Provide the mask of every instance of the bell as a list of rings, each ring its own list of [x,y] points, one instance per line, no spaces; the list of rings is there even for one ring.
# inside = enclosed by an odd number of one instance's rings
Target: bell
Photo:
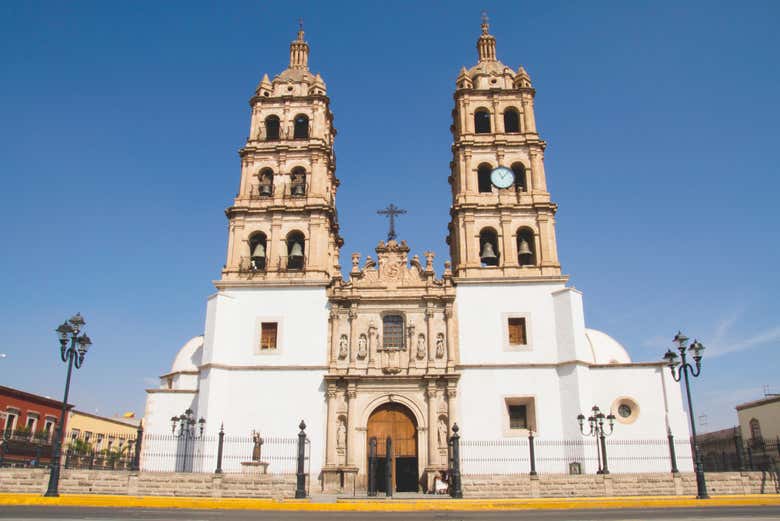
[[[532,252],[527,241],[525,239],[521,239],[521,240],[518,247],[518,255],[532,255]]]
[[[266,255],[265,250],[265,246],[261,243],[257,243],[253,250],[251,256],[254,260],[255,259],[265,258]]]
[[[297,196],[301,196],[305,194],[305,187],[303,183],[299,183],[292,186],[292,195]]]
[[[299,258],[303,257],[303,250],[302,246],[298,241],[294,242],[290,250],[290,252],[289,256],[292,258]]]
[[[271,196],[272,194],[272,185],[268,184],[264,184],[260,185],[260,195],[263,196]]]
[[[486,264],[495,264],[497,261],[497,257],[494,251],[492,243],[487,240],[483,245],[482,251],[480,257],[482,262]]]

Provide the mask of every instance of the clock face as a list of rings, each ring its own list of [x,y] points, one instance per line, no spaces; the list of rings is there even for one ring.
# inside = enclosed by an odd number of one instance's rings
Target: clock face
[[[492,170],[490,177],[491,181],[493,185],[500,189],[508,188],[514,184],[515,178],[513,171],[506,167],[500,166]]]

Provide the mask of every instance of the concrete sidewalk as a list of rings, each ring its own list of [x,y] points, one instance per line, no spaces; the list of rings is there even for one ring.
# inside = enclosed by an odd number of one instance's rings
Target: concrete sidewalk
[[[594,509],[715,507],[736,506],[780,506],[780,494],[715,496],[707,500],[698,500],[693,497],[661,496],[594,498],[477,499],[381,499],[363,500],[339,499],[333,503],[313,502],[309,499],[300,500],[290,499],[281,500],[269,499],[208,498],[147,496],[91,495],[66,495],[56,498],[50,498],[29,494],[0,494],[0,505],[11,506],[58,506],[91,507],[197,509],[214,510],[316,511],[373,512],[452,511],[526,510]]]

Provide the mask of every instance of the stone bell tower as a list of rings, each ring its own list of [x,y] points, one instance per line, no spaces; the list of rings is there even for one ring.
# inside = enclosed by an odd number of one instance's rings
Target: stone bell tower
[[[336,132],[324,81],[319,74],[313,75],[308,68],[309,47],[301,27],[295,40],[290,45],[290,66],[271,80],[265,74],[249,102],[251,109],[250,134],[245,145],[239,152],[241,159],[241,179],[238,193],[232,206],[225,211],[229,221],[227,260],[217,287],[269,285],[323,285],[339,274],[339,249],[343,242],[340,236],[336,210],[336,192],[339,182],[335,175],[335,160],[333,145]]]
[[[460,282],[487,280],[525,280],[560,276],[554,222],[557,205],[551,202],[546,183],[543,158],[546,144],[537,133],[534,112],[534,91],[528,73],[520,66],[516,73],[497,59],[495,38],[489,34],[487,18],[483,16],[482,33],[477,42],[479,63],[467,71],[465,66],[457,77],[452,130],[453,136],[451,171],[452,203],[448,237],[455,281]]]

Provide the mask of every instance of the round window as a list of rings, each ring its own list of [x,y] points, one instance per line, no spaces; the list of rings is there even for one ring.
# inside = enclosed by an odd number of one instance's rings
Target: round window
[[[635,400],[629,397],[620,397],[612,402],[611,410],[616,417],[617,421],[623,424],[632,424],[637,420],[640,410],[639,406]]]

